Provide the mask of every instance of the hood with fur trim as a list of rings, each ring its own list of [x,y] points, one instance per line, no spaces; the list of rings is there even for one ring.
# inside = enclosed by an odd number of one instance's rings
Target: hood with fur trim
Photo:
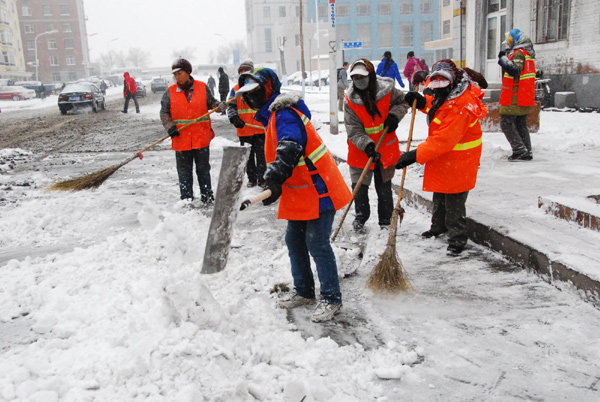
[[[395,81],[393,79],[386,77],[376,76],[377,80],[376,85],[376,103],[391,92],[395,85]],[[362,100],[355,90],[353,82],[351,82],[347,92],[348,97],[353,104],[360,105],[364,104]]]

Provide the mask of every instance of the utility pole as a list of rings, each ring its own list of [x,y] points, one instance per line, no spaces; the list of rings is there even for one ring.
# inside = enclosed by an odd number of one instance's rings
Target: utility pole
[[[336,30],[335,0],[329,0],[329,14],[330,18],[329,31],[329,44],[330,48],[329,55],[329,72],[330,82],[329,86],[330,120],[330,134],[339,134],[339,126],[337,102],[337,81],[336,77],[337,65],[337,50],[338,46]]]
[[[317,56],[318,78],[318,84],[319,92],[321,89],[321,75],[320,54],[320,40],[319,35],[320,37],[319,25],[318,0],[315,0],[315,8],[316,30],[317,52]]]
[[[49,31],[41,33],[35,36],[34,42],[35,56],[35,73],[36,81],[39,81],[39,76],[38,72],[39,68],[38,51],[37,45],[38,39],[40,36],[58,33],[60,31],[56,30],[51,30],[53,31]]]
[[[304,54],[303,31],[303,11],[302,0],[299,0],[300,6],[299,12],[300,22],[300,38],[301,56],[301,60],[302,82],[302,93],[303,99],[305,96],[305,69]]]

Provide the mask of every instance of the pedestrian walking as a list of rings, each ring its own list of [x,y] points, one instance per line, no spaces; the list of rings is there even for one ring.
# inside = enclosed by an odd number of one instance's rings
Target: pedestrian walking
[[[171,137],[173,149],[175,153],[181,200],[194,200],[193,183],[193,165],[195,164],[201,195],[201,202],[205,205],[211,204],[214,200],[211,182],[209,158],[210,154],[209,145],[215,133],[212,129],[210,116],[206,116],[203,120],[186,128],[180,128],[193,120],[207,114],[209,110],[219,106],[221,111],[225,111],[226,105],[214,98],[204,83],[191,77],[192,67],[187,59],[179,58],[172,65],[172,73],[176,82],[165,91],[161,100],[160,118],[163,125]]]
[[[403,71],[403,73],[406,78],[408,83],[409,83],[409,87],[410,91],[414,91],[414,88],[411,82],[411,78],[416,71],[426,71],[426,68],[419,59],[415,56],[414,51],[409,51],[407,54],[407,62]]]
[[[404,88],[405,86],[403,82],[396,62],[392,59],[392,55],[390,51],[386,51],[383,58],[379,64],[377,68],[376,73],[378,76],[391,78],[393,80],[397,80],[401,87]]]
[[[220,97],[220,99],[222,102],[226,101],[230,88],[229,78],[228,76],[224,71],[223,67],[219,67],[218,71],[219,77],[219,82],[218,86]],[[225,114],[225,112],[224,112],[220,114]]]
[[[284,294],[278,300],[278,307],[289,309],[313,303],[315,299],[315,284],[311,266],[311,255],[314,260],[320,283],[320,300],[310,319],[316,322],[331,320],[342,308],[342,296],[339,284],[336,260],[329,240],[335,212],[351,202],[351,194],[332,156],[310,121],[311,113],[298,93],[280,94],[281,84],[274,71],[267,68],[262,68],[240,75],[238,93],[242,93],[246,102],[254,109],[258,110],[254,118],[266,127],[265,153],[268,166],[265,176],[267,188],[271,191],[271,196],[263,201],[266,206],[280,199],[277,218],[288,220],[285,239],[290,259],[294,290]]]
[[[369,159],[373,157],[375,162],[369,167],[369,171],[355,196],[355,219],[353,223],[353,229],[359,232],[364,231],[364,226],[370,215],[370,206],[368,192],[371,181],[374,178],[378,201],[378,222],[381,227],[389,227],[393,210],[392,179],[395,173],[394,166],[401,154],[395,130],[407,111],[403,93],[395,87],[394,80],[376,75],[372,63],[366,59],[359,59],[352,63],[349,74],[352,82],[346,94],[344,120],[348,138],[348,151],[347,162],[349,166],[353,191]],[[389,129],[378,151],[375,147],[385,128]]]
[[[531,112],[535,103],[535,85],[536,69],[534,60],[535,53],[531,39],[518,29],[513,29],[505,34],[507,49],[499,51],[498,58],[498,63],[502,68],[503,74],[501,94],[499,102],[500,106],[499,112],[501,128],[512,149],[512,154],[507,159],[512,162],[533,160],[533,156],[530,135],[527,125],[527,117]]]
[[[422,237],[430,238],[448,232],[448,255],[455,256],[460,254],[465,248],[468,238],[466,215],[466,202],[469,191],[475,187],[482,147],[482,133],[480,121],[488,112],[482,102],[483,92],[468,79],[452,60],[447,59],[436,62],[432,67],[428,88],[432,89],[433,95],[423,95],[413,91],[406,94],[405,99],[409,105],[417,99],[417,108],[427,113],[428,138],[415,149],[402,154],[395,167],[399,170],[416,162],[425,165],[423,184],[423,191],[433,192],[433,209],[430,229],[422,233]]]
[[[207,81],[208,88],[210,89],[211,93],[213,96],[214,98],[215,93],[214,88],[215,90],[216,83],[214,78],[210,75]]]
[[[103,80],[101,80],[100,85],[100,89],[103,95],[106,95],[106,91],[108,87],[105,81]]]
[[[343,67],[337,70],[337,85],[338,107],[339,111],[343,112],[343,108],[345,91],[349,85],[347,71],[349,67],[349,63],[346,61],[343,62]]]
[[[229,120],[236,128],[241,145],[250,145],[251,149],[250,155],[246,167],[246,172],[248,179],[248,187],[254,187],[256,186],[265,187],[265,183],[264,174],[266,170],[266,164],[264,151],[265,137],[265,131],[261,123],[254,119],[257,110],[251,108],[244,100],[243,97],[239,97],[236,103],[230,103],[227,108],[227,116]],[[252,60],[245,60],[238,66],[238,74],[250,72],[255,68]],[[235,93],[239,90],[239,83],[233,87],[230,94],[230,98],[235,97]]]
[[[39,95],[42,101],[44,101],[46,97],[46,88],[42,82],[38,88],[39,94]]]
[[[124,72],[124,96],[125,100],[123,110],[120,112],[127,113],[130,99],[133,99],[136,109],[136,113],[140,113],[140,110],[137,98],[137,88],[134,77],[133,79],[128,72]]]

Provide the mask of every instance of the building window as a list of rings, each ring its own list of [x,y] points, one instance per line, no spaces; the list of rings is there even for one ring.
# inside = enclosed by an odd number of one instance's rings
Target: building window
[[[53,66],[59,66],[59,59],[57,55],[52,55],[54,56],[50,56],[50,65]]]
[[[72,71],[68,73],[68,80],[71,81],[76,80],[77,78],[77,73]]]
[[[57,48],[57,43],[56,39],[48,39],[47,44],[48,42],[48,49],[51,50],[56,50]]]
[[[271,28],[265,28],[264,32],[265,38],[265,52],[269,53],[272,52],[272,41]]]
[[[279,6],[279,17],[282,18],[286,17],[286,10],[285,6]]]
[[[60,6],[59,4],[60,14],[62,16],[68,16],[70,15],[70,11],[69,6],[68,4],[61,4]]]
[[[45,24],[46,32],[51,31],[55,30],[54,29],[54,24],[52,23],[47,23]]]
[[[342,41],[347,42],[351,41],[350,30],[350,25],[348,24],[341,24],[339,25],[335,24],[337,25],[336,30],[337,28],[337,39]]]
[[[27,33],[34,33],[34,31],[33,24],[24,24],[24,32]]]
[[[421,23],[421,45],[424,45],[425,42],[428,42],[433,40],[433,22],[429,21],[424,21],[422,22]]]
[[[53,72],[52,75],[52,81],[55,82],[60,82],[61,80],[61,76],[60,72]]]
[[[65,38],[64,41],[64,48],[67,49],[74,49],[74,42],[72,38]]]
[[[299,34],[295,34],[295,46],[300,46],[300,36]]]
[[[296,17],[300,17],[300,6],[296,6],[295,8],[296,10]]]
[[[327,20],[328,16],[328,4],[319,4],[318,7],[318,15],[320,20]]]
[[[568,29],[571,0],[537,0],[537,22],[536,37],[538,43],[550,42],[568,39]]]
[[[74,66],[75,64],[75,56],[71,55],[66,57],[66,64],[69,66]]]
[[[366,16],[370,16],[370,3],[357,3],[356,8],[356,15],[357,17]]]
[[[66,33],[70,33],[72,32],[71,25],[70,23],[64,23],[62,24],[63,28],[63,32]]]
[[[447,20],[443,21],[443,29],[442,34],[445,35],[449,35],[450,33],[450,20]]]
[[[35,50],[35,41],[33,40],[27,40],[27,50]]]
[[[2,23],[8,25],[9,25],[9,22],[8,13],[6,10],[2,9],[1,11],[0,9],[0,23]]]
[[[493,59],[497,57],[497,52],[498,30],[498,26],[497,17],[492,17],[487,19],[487,59]]]
[[[408,15],[413,14],[413,2],[410,0],[401,0],[399,3],[399,11],[401,15]]]
[[[433,0],[421,0],[421,14],[432,14],[433,12]]]
[[[341,4],[337,5],[336,3],[336,17],[348,17],[349,15],[349,5],[347,4]]]
[[[357,24],[356,33],[357,31],[357,41],[363,42],[362,43],[362,47],[365,48],[370,48],[371,46],[371,25],[370,23],[368,24]]]
[[[270,7],[268,6],[264,6],[263,9],[263,18],[266,19],[270,19],[271,15],[270,11]]]
[[[377,11],[379,16],[384,16],[391,15],[392,13],[392,3],[390,2],[383,2],[381,3],[377,3]]]
[[[22,16],[32,16],[32,10],[30,6],[22,6]]]
[[[52,16],[52,6],[50,5],[42,5],[42,10],[43,16]]]
[[[488,0],[488,13],[491,13],[496,12],[502,9],[506,9],[506,0]]]
[[[446,7],[450,5],[450,0],[443,0],[443,7]]]
[[[402,22],[399,24],[400,32],[400,47],[412,47],[414,44],[414,33],[413,22]]]
[[[378,46],[380,49],[387,48],[391,48],[393,44],[393,30],[392,23],[379,23],[378,26]]]

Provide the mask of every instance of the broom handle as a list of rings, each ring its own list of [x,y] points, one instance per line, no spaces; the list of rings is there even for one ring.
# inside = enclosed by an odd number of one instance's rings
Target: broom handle
[[[398,199],[395,207],[393,213],[391,222],[390,235],[388,239],[388,246],[392,241],[395,245],[395,238],[397,233],[398,221],[399,214],[401,209],[400,205],[403,195],[403,191],[407,169],[407,167],[404,167],[402,177],[399,193]],[[409,152],[412,140],[414,124],[416,112],[416,104],[417,100],[415,99],[412,106],[412,113],[408,139],[407,144],[406,152]]]
[[[144,148],[136,152],[128,161],[138,158],[140,158],[140,154],[157,145],[170,137],[171,136],[167,135]],[[181,130],[186,128],[201,121],[202,119],[219,110],[219,105],[209,111],[203,115],[187,123],[177,130]],[[237,96],[234,96],[224,103],[228,104],[234,102],[232,101],[237,101]]]
[[[272,191],[269,189],[267,189],[258,194],[253,198],[251,199],[247,199],[243,201],[240,207],[240,210],[243,210],[257,203],[266,199],[272,195]]]
[[[372,156],[368,161],[359,178],[353,191],[351,200],[347,206],[337,227],[331,239],[331,242],[335,241],[338,234],[355,198],[370,167],[373,162],[374,158]],[[376,142],[375,151],[377,152],[381,145],[384,139],[388,132],[388,127],[385,127],[383,132],[377,143]]]
[[[246,122],[245,127],[248,127],[260,129],[264,130],[264,127],[250,124],[248,124]]]

